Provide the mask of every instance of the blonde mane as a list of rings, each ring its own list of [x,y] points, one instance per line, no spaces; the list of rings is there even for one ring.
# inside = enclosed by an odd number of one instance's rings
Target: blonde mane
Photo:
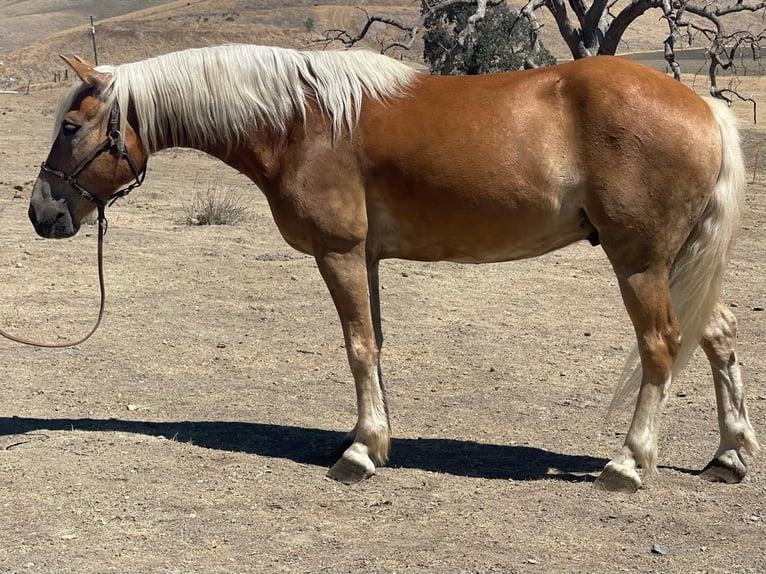
[[[344,126],[351,131],[356,124],[364,95],[380,100],[405,95],[407,86],[416,74],[411,68],[388,57],[365,51],[336,51],[306,52],[280,48],[248,45],[226,45],[215,47],[185,50],[119,66],[99,66],[99,70],[112,74],[110,89],[105,90],[103,97],[108,107],[116,101],[122,110],[128,110],[129,101],[136,109],[142,141],[150,152],[156,151],[160,142],[175,145],[196,146],[220,142],[231,143],[244,137],[249,129],[260,122],[281,132],[295,118],[305,121],[307,100],[316,101],[331,120],[334,137],[340,134]],[[78,82],[60,105],[56,125],[81,87]],[[120,117],[124,125],[126,113]]]

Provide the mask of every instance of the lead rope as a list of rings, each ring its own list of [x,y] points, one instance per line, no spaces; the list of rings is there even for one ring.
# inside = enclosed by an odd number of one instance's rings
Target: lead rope
[[[97,319],[95,324],[89,332],[82,338],[73,342],[55,343],[48,343],[28,340],[23,338],[12,335],[0,329],[0,335],[5,338],[15,342],[27,345],[46,348],[66,348],[76,346],[88,340],[96,331],[100,325],[102,320],[105,307],[105,292],[103,268],[103,239],[106,232],[108,224],[105,214],[105,206],[102,202],[97,204],[98,214],[98,245],[97,249],[98,267],[98,277],[100,293],[100,305]]]

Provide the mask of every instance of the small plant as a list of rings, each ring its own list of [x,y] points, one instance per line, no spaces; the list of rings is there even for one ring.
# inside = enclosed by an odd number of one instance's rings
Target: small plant
[[[207,189],[196,192],[190,205],[184,207],[184,217],[183,222],[187,225],[234,225],[245,220],[248,215],[248,202],[242,200],[242,198],[226,189],[208,186]]]
[[[315,22],[314,18],[310,17],[308,17],[304,20],[303,24],[305,31],[310,33],[314,31],[316,22]]]

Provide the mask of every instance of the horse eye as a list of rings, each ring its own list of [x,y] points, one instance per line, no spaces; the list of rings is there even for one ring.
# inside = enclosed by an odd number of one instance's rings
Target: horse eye
[[[62,131],[65,136],[72,136],[79,130],[80,126],[68,120],[64,120],[62,123]]]

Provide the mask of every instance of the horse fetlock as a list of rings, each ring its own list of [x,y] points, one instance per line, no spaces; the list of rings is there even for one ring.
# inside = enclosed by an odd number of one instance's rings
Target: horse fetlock
[[[617,464],[628,464],[642,469],[645,477],[657,474],[657,470],[658,450],[656,440],[644,435],[640,440],[632,440],[629,437],[623,448],[613,460]]]
[[[390,432],[387,426],[381,426],[370,429],[363,429],[357,428],[356,432],[355,441],[362,444],[366,449],[368,455],[375,464],[379,466],[385,465],[388,461],[390,448]]]
[[[746,425],[737,434],[737,439],[738,443],[750,456],[754,456],[760,452],[761,448],[753,428],[749,421],[746,421]]]

